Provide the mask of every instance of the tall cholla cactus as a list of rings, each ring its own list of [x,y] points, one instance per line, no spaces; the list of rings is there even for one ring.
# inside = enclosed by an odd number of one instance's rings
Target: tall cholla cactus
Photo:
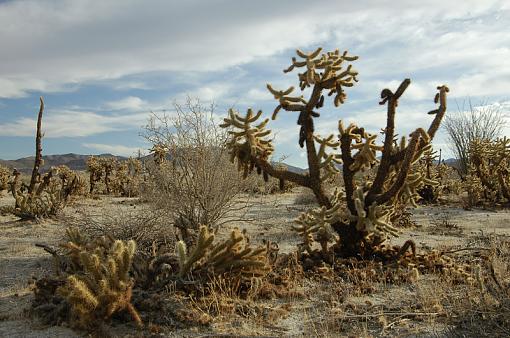
[[[301,91],[311,86],[311,93],[307,99],[302,95],[293,95],[294,86],[281,91],[268,84],[267,88],[278,102],[271,119],[275,120],[281,110],[298,113],[297,123],[300,127],[299,136],[299,145],[306,148],[308,172],[303,174],[277,168],[271,164],[270,157],[274,150],[267,127],[268,119],[258,122],[263,114],[259,111],[256,115],[250,108],[244,117],[231,109],[222,127],[231,128],[229,145],[233,159],[238,161],[239,169],[244,171],[245,176],[254,169],[261,173],[311,189],[322,209],[313,213],[335,210],[339,213],[331,224],[339,238],[337,249],[342,255],[369,255],[373,247],[383,242],[388,234],[396,235],[396,229],[388,222],[396,204],[400,202],[413,203],[418,196],[417,191],[423,184],[424,177],[411,172],[412,165],[417,162],[424,152],[430,149],[432,140],[446,111],[446,96],[449,88],[440,85],[433,101],[439,106],[427,114],[434,115],[434,119],[427,130],[419,128],[398,142],[395,138],[395,117],[398,101],[410,84],[411,80],[405,79],[395,92],[385,88],[381,93],[381,105],[387,105],[387,124],[384,130],[384,144],[376,144],[377,136],[352,123],[347,126],[340,120],[338,126],[339,134],[337,139],[333,134],[323,137],[314,134],[314,119],[320,116],[317,110],[324,106],[325,94],[332,96],[334,105],[338,107],[346,101],[345,88],[355,86],[358,74],[348,62],[356,61],[357,57],[338,50],[321,54],[322,48],[309,53],[297,50],[297,57],[293,58],[291,66],[284,70],[285,74],[299,68],[303,70],[298,76]],[[345,208],[336,208],[333,202],[337,202],[336,197],[328,195],[323,189],[324,180],[337,173],[342,162],[342,173],[345,189]],[[376,169],[373,181],[365,179],[360,182],[354,179],[357,173],[362,173],[371,168]],[[301,220],[299,231],[310,234],[316,232],[302,228],[309,219],[316,219],[317,215],[311,214]]]

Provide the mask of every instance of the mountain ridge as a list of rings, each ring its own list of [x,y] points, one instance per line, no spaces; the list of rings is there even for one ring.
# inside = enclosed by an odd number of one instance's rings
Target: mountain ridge
[[[126,160],[128,157],[114,155],[107,153],[96,155],[98,154],[91,154],[85,155],[73,153],[69,153],[65,154],[43,155],[44,164],[41,168],[41,172],[47,172],[52,166],[67,165],[71,170],[82,171],[86,171],[86,161],[89,156],[103,157],[113,157],[119,160]],[[25,157],[14,160],[4,160],[0,159],[0,165],[2,165],[10,168],[14,168],[23,173],[30,173],[32,170],[35,157],[30,155],[29,157]],[[302,173],[306,170],[295,166],[284,163],[289,169],[289,170],[298,173]],[[151,158],[151,155],[147,155],[141,159]]]

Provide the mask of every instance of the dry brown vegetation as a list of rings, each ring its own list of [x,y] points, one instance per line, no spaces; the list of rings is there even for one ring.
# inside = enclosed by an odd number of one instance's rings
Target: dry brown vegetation
[[[184,105],[175,104],[176,116],[154,115],[144,132],[152,145],[153,158],[146,163],[133,159],[123,162],[108,158],[89,158],[87,175],[62,166],[40,174],[42,153],[42,99],[36,138],[36,159],[31,177],[0,167],[0,190],[9,190],[0,199],[0,336],[66,337],[87,334],[94,336],[317,336],[321,337],[466,336],[508,336],[510,332],[510,239],[508,201],[508,140],[475,140],[470,147],[469,181],[462,182],[453,169],[440,161],[430,144],[446,111],[447,86],[438,86],[429,129],[418,128],[408,137],[396,138],[395,114],[398,102],[411,82],[406,78],[396,90],[383,89],[381,105],[387,105],[387,125],[383,127],[383,142],[378,144],[375,136],[360,126],[338,124],[339,135],[317,136],[313,126],[328,93],[337,107],[346,101],[345,89],[357,83],[357,72],[348,64],[357,58],[338,51],[324,53],[319,49],[310,53],[298,52],[287,72],[303,68],[298,77],[301,90],[311,87],[310,97],[290,96],[294,88],[282,91],[267,87],[278,101],[273,120],[281,110],[298,113],[300,146],[305,148],[309,167],[306,173],[297,173],[272,160],[273,148],[268,119],[261,121],[262,113],[250,110],[244,116],[231,109],[221,129],[212,118],[213,109],[188,98]],[[65,203],[46,202],[50,195]]]

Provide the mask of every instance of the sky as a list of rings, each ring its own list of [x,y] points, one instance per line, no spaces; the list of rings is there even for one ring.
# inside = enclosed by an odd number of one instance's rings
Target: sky
[[[262,109],[268,118],[277,104],[266,88],[266,82],[281,90],[298,83],[297,72],[285,74],[281,71],[289,66],[296,49],[311,51],[322,46],[326,51],[340,49],[360,57],[352,65],[359,73],[359,83],[347,90],[347,102],[338,108],[327,103],[316,122],[317,133],[323,136],[336,132],[337,121],[354,122],[375,133],[385,126],[385,107],[378,104],[383,87],[395,90],[403,79],[410,78],[413,82],[400,100],[396,120],[398,134],[405,135],[418,127],[428,127],[432,117],[426,113],[436,107],[433,100],[438,85],[446,84],[450,87],[449,110],[455,112],[468,97],[476,104],[482,102],[510,111],[510,1],[469,0],[459,1],[321,1],[171,0],[134,1],[130,0],[21,0],[0,2],[0,159],[13,159],[33,155],[35,125],[40,95],[45,99],[43,152],[48,155],[64,153],[134,155],[140,150],[146,153],[150,147],[140,134],[151,112],[173,114],[173,102],[183,102],[188,95],[206,103],[215,102],[217,117],[226,116],[228,108],[232,107],[244,113],[247,108]],[[268,127],[273,130],[276,157],[285,156],[288,164],[305,167],[305,153],[297,144],[299,128],[294,113],[282,112]],[[434,142],[435,148],[450,154],[445,132],[441,130]]]

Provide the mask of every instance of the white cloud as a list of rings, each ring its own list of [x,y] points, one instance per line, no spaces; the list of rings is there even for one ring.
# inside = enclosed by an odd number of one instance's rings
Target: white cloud
[[[195,89],[190,91],[180,93],[175,96],[178,98],[183,98],[188,96],[192,98],[198,98],[202,101],[206,101],[213,102],[217,101],[220,99],[227,99],[228,94],[230,89],[231,89],[231,85],[227,83],[221,83],[217,82],[215,83],[211,83],[205,86],[199,86]]]
[[[503,1],[486,1],[472,0],[459,2],[429,1],[422,3],[394,1],[390,7],[386,3],[373,0],[353,2],[334,2],[322,0],[311,2],[302,0],[277,2],[266,0],[254,2],[224,1],[189,1],[183,2],[156,0],[149,4],[132,0],[100,2],[91,0],[73,1],[68,0],[46,1],[27,0],[0,3],[0,43],[2,47],[0,58],[0,97],[17,97],[26,95],[27,91],[60,91],[70,84],[119,78],[127,75],[161,71],[212,71],[246,63],[296,47],[308,48],[331,41],[346,49],[354,43],[359,49],[373,55],[362,55],[367,61],[360,64],[361,70],[382,74],[392,70],[385,66],[394,67],[398,71],[406,71],[440,65],[449,66],[462,62],[482,68],[488,65],[493,69],[508,68],[509,56],[508,45],[510,37],[506,33],[508,13],[498,13],[508,9]],[[218,90],[204,85],[203,94],[216,97]],[[454,27],[457,31],[448,34],[448,26]],[[381,54],[374,54],[373,48],[381,49]],[[492,12],[495,17],[483,17]]]
[[[147,150],[137,147],[130,147],[122,145],[101,144],[95,143],[82,143],[83,146],[88,148],[93,149],[102,153],[107,153],[115,155],[128,157],[137,155],[139,151],[143,153]]]
[[[109,109],[115,110],[138,111],[145,109],[147,109],[147,102],[138,97],[132,96],[130,96],[119,100],[108,102],[106,103],[106,107]]]
[[[43,115],[43,126],[44,136],[48,138],[69,137],[83,137],[108,132],[134,129],[138,129],[145,124],[149,116],[148,113],[131,114],[121,115],[102,115],[97,113],[91,112],[64,110],[58,111],[50,111]],[[13,122],[0,123],[0,136],[31,136],[35,135],[36,123],[36,118],[31,118],[23,117]]]

